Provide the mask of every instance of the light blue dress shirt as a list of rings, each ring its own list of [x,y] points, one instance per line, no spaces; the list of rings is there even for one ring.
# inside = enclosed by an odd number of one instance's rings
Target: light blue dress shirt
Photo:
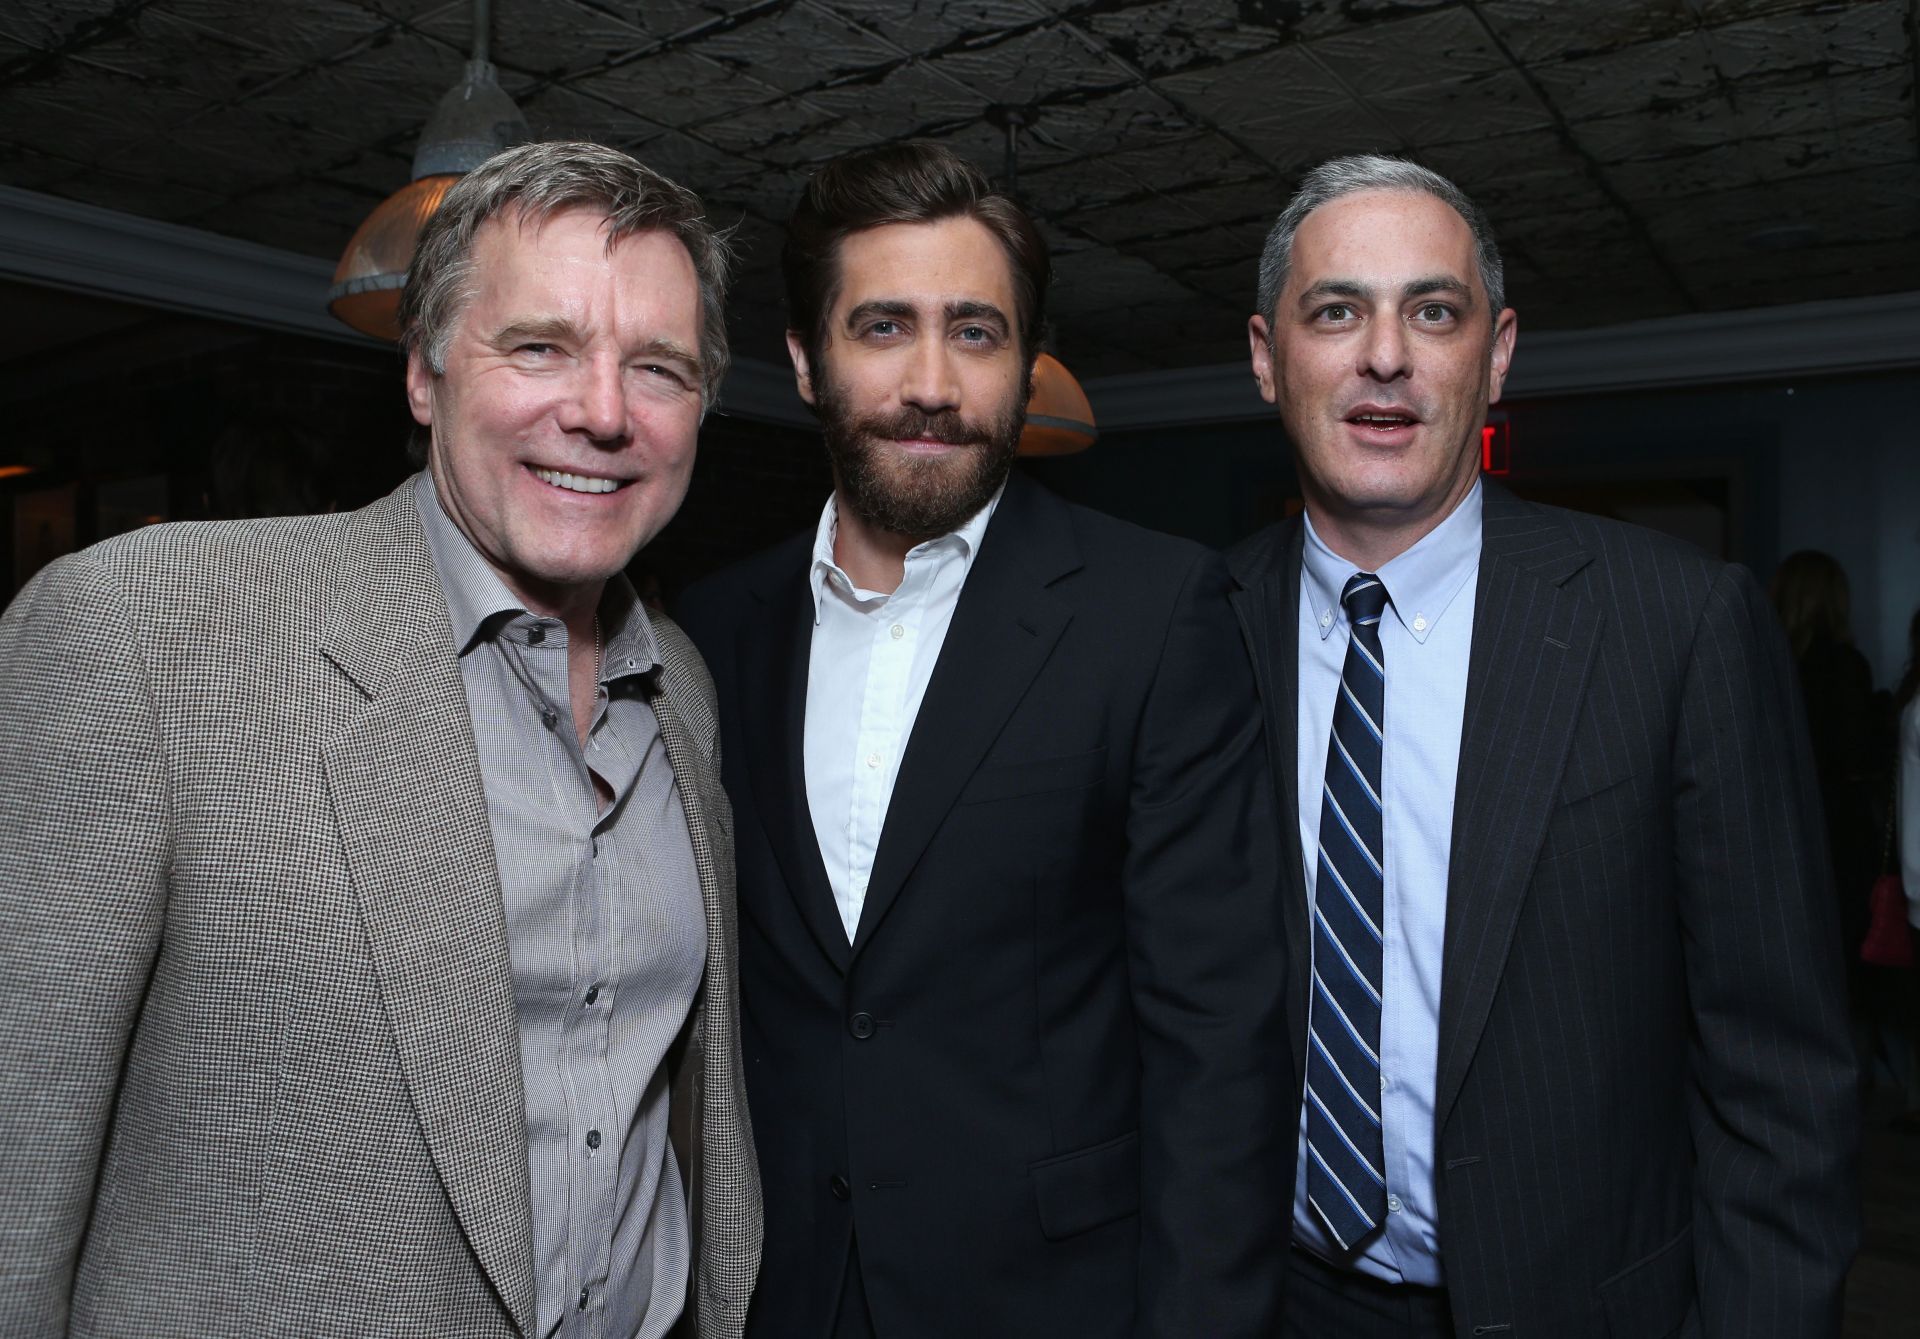
[[[1482,535],[1482,490],[1478,482],[1443,523],[1377,571],[1392,601],[1379,626],[1386,673],[1382,790],[1384,829],[1384,980],[1381,1035],[1383,1139],[1389,1210],[1386,1226],[1351,1254],[1342,1252],[1306,1201],[1305,1117],[1301,1122],[1294,1208],[1294,1240],[1324,1258],[1392,1282],[1443,1285],[1434,1173],[1434,1114],[1448,866]],[[1339,594],[1357,568],[1328,549],[1307,519],[1300,595],[1297,781],[1302,853],[1316,851],[1332,715],[1350,635]],[[1314,895],[1315,860],[1303,859],[1309,906]]]

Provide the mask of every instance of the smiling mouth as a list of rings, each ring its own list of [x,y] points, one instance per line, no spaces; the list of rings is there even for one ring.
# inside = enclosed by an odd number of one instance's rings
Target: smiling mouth
[[[529,467],[534,476],[547,484],[569,491],[587,494],[604,494],[616,491],[625,485],[625,481],[579,475],[535,467]]]
[[[1393,414],[1362,413],[1349,416],[1347,421],[1365,427],[1381,429],[1390,429],[1413,426],[1420,421],[1410,416]]]

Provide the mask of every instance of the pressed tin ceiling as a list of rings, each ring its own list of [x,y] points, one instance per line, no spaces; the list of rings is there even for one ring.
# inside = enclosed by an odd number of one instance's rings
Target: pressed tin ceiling
[[[493,61],[538,134],[617,143],[701,192],[746,250],[731,322],[740,351],[780,360],[778,229],[813,166],[849,148],[916,134],[946,141],[999,176],[1006,146],[996,108],[1022,108],[1017,187],[1055,245],[1054,346],[1084,376],[1240,359],[1256,254],[1272,217],[1304,168],[1331,154],[1375,149],[1413,157],[1451,176],[1487,207],[1508,259],[1509,292],[1526,328],[1577,328],[1643,318],[1920,289],[1920,166],[1915,99],[1920,0],[1144,0],[775,0],[733,5],[677,0],[494,0]],[[0,182],[332,259],[370,209],[406,179],[416,136],[469,50],[470,0],[7,0],[0,7]]]

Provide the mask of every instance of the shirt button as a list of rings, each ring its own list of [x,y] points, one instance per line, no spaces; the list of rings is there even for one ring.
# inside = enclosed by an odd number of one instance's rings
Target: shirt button
[[[588,1305],[589,1295],[588,1289],[583,1288],[580,1293],[578,1299],[578,1309],[584,1311]]]
[[[590,844],[592,856],[597,857],[600,852],[600,843],[598,837],[593,837]]]
[[[528,645],[533,646],[543,645],[546,635],[546,629],[541,625],[536,624],[528,630],[526,638]]]
[[[585,1139],[586,1144],[589,1149],[597,1149],[601,1143],[601,1137],[600,1132],[596,1129],[592,1129],[587,1132]]]
[[[542,708],[541,717],[543,726],[550,731],[555,730],[558,720],[558,713],[550,707]]]
[[[1324,628],[1330,626],[1332,619],[1330,614],[1323,614],[1320,620],[1320,626]]]
[[[828,1184],[830,1192],[834,1198],[843,1201],[850,1200],[851,1186],[843,1175],[836,1173],[829,1178]]]
[[[899,640],[903,638],[905,634],[905,630],[903,625],[895,623],[890,630],[890,635],[893,640]]]
[[[849,1019],[849,1030],[856,1039],[864,1040],[870,1038],[875,1032],[875,1022],[869,1013],[857,1012]]]
[[[1397,1195],[1390,1193],[1387,1200],[1388,1208],[1390,1213],[1399,1213],[1402,1209],[1402,1204]]]
[[[592,1006],[597,1000],[599,993],[599,987],[597,984],[590,987],[587,991],[584,997],[584,1002],[586,1006]]]
[[[866,760],[866,765],[870,768],[878,768],[882,762],[882,755],[878,752],[874,752],[869,754]]]
[[[1423,615],[1416,614],[1411,625],[1414,631],[1421,632],[1426,629],[1428,622]]]

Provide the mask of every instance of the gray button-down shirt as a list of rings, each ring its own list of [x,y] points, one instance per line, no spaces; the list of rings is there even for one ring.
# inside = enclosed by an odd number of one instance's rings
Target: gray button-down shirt
[[[648,695],[657,657],[651,626],[624,576],[609,582],[599,610],[604,641],[598,696],[585,750],[578,744],[569,699],[566,628],[559,620],[529,614],[441,507],[428,474],[416,485],[419,507],[446,598],[471,714],[501,882],[519,1021],[529,1140],[538,1335],[657,1339],[678,1319],[687,1297],[690,1253],[685,1194],[668,1135],[669,1077],[663,1059],[685,1024],[702,976],[706,944],[702,901],[686,819]],[[614,801],[601,811],[592,776],[607,784]]]

